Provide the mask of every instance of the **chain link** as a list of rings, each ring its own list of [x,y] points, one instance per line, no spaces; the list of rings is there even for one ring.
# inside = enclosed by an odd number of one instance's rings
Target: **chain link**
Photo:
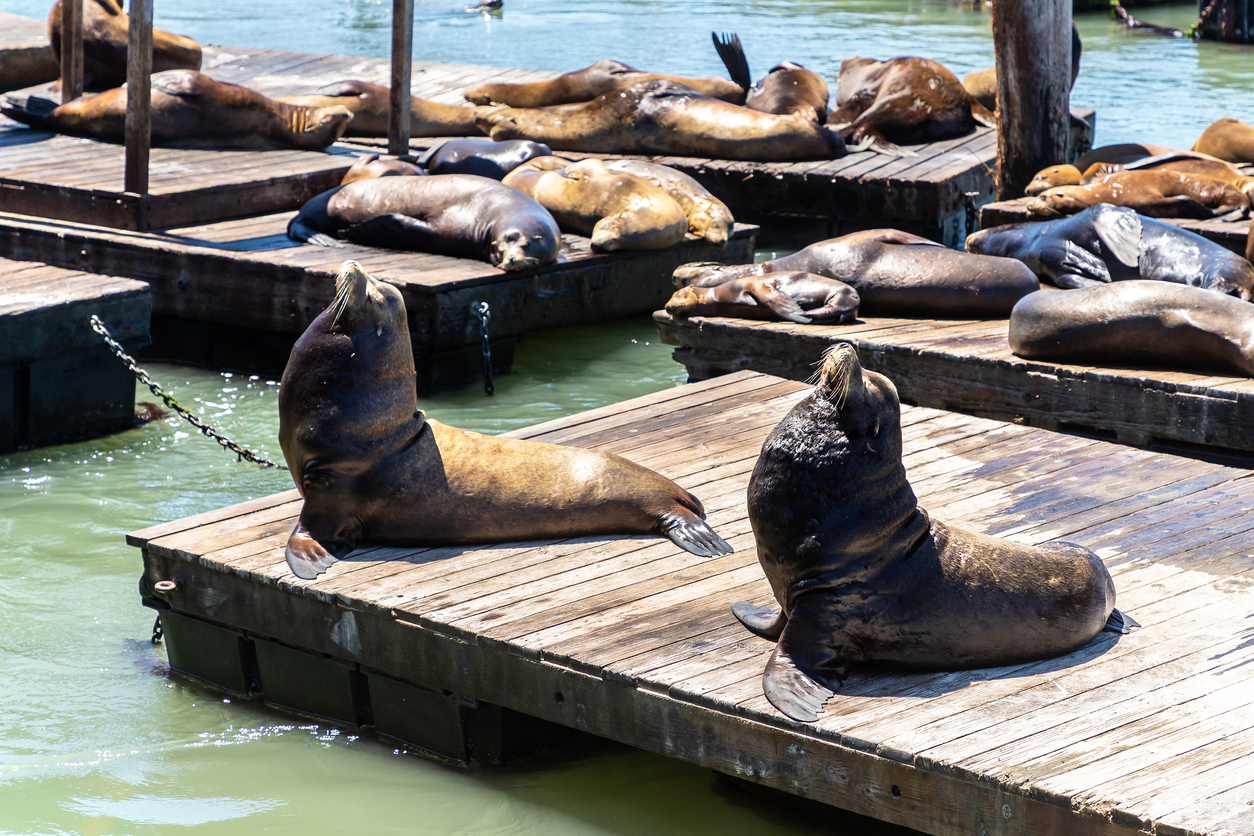
[[[90,319],[90,327],[100,335],[118,357],[138,379],[182,417],[198,429],[201,433],[215,441],[226,450],[236,453],[238,460],[246,460],[264,467],[282,469],[281,465],[257,455],[217,432],[191,412],[178,404],[176,400],[161,389],[112,336],[98,316],[92,315]]]
[[[492,316],[487,302],[472,303],[472,307],[479,321],[480,327],[483,362],[484,390],[488,396],[494,395],[494,386],[492,376],[491,349],[489,339],[489,323]]]
[[[163,637],[163,632],[160,615],[158,614],[154,623],[151,639],[151,643],[155,645],[161,642]]]

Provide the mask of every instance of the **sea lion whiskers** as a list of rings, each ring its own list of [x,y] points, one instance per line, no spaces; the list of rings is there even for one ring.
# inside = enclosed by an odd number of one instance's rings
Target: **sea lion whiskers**
[[[340,317],[345,311],[350,303],[350,297],[355,305],[364,297],[369,277],[362,268],[359,262],[352,259],[343,263],[336,276],[335,283],[336,293],[329,307],[333,312],[332,323],[333,328],[338,325]]]
[[[852,394],[862,394],[864,387],[861,368],[856,351],[850,343],[839,342],[824,352],[813,378],[826,397],[839,409],[843,409]]]

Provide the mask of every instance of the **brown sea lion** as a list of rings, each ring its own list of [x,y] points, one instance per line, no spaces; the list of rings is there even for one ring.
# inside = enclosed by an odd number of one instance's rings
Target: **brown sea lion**
[[[1077,288],[1110,282],[1142,279],[1184,284],[1237,296],[1248,301],[1254,291],[1254,266],[1248,260],[1195,233],[1138,214],[1130,208],[1101,204],[1068,217],[1055,220],[1004,225],[976,232],[967,238],[966,247],[970,252],[1019,259],[1043,280],[1064,288]]]
[[[282,377],[279,395],[279,438],[291,475],[305,502],[286,547],[288,567],[300,578],[315,578],[361,542],[403,545],[482,543],[626,533],[663,535],[691,553],[705,556],[731,553],[730,547],[704,522],[701,501],[667,478],[616,455],[539,442],[486,436],[429,421],[417,407],[414,361],[404,302],[398,289],[369,277],[356,262],[345,262],[336,279],[336,298],[295,343]]]
[[[532,108],[477,108],[476,119],[493,140],[523,138],[545,143],[553,149],[618,154],[659,154],[753,161],[822,160],[840,157],[846,153],[845,145],[836,132],[801,117],[760,113],[700,94],[672,81],[660,79],[641,82],[585,103]]]
[[[1250,198],[1236,187],[1218,179],[1171,170],[1153,169],[1149,170],[1118,171],[1101,177],[1098,181],[1085,185],[1055,187],[1027,200],[1026,207],[1033,215],[1050,218],[1073,214],[1100,203],[1129,207],[1146,216],[1203,219],[1215,217],[1250,207]]]
[[[500,105],[519,108],[533,108],[592,101],[602,96],[634,85],[642,81],[663,80],[674,82],[706,96],[733,103],[742,102],[746,91],[730,80],[718,78],[701,79],[680,77],[643,72],[615,60],[603,59],[584,69],[564,74],[552,80],[520,84],[488,84],[465,90],[464,95],[467,100],[477,105]]]
[[[856,289],[861,300],[861,314],[872,316],[921,316],[935,318],[1006,318],[1018,299],[1040,288],[1038,280],[1025,265],[1009,258],[972,260],[966,255],[919,236],[891,229],[874,229],[818,242],[787,256],[755,264],[727,266],[714,263],[694,263],[681,266],[673,273],[676,285],[713,286],[732,279],[786,272],[806,272],[841,281]]]
[[[687,218],[688,231],[718,246],[723,246],[730,236],[735,221],[729,208],[692,177],[668,166],[631,159],[605,161],[606,168],[611,171],[628,173],[648,180],[665,191],[681,206]]]
[[[83,74],[84,90],[102,90],[118,87],[126,83],[129,17],[116,0],[82,0]],[[178,69],[199,70],[202,62],[202,49],[193,39],[153,28],[152,73]],[[61,48],[61,0],[56,0],[48,19],[48,34],[54,55],[60,62]]]
[[[717,316],[762,319],[779,318],[797,323],[842,324],[856,320],[860,299],[857,291],[843,282],[810,273],[794,272],[790,273],[773,273],[766,276],[735,279],[710,287],[685,286],[676,291],[664,307],[673,316]]]
[[[560,244],[560,231],[551,214],[528,196],[492,180],[471,175],[433,175],[422,177],[388,177],[363,180],[333,188],[308,201],[288,224],[288,237],[321,246],[338,247],[336,237],[367,246],[419,251],[482,260],[508,271],[532,269],[555,260]]]
[[[827,117],[829,92],[826,84],[819,75],[798,64],[786,61],[776,64],[763,79],[753,83],[743,48],[736,33],[725,34],[720,38],[716,33],[711,33],[716,50],[736,84],[747,91],[742,104],[749,109],[775,114],[793,114],[823,124]]]
[[[289,148],[318,151],[338,140],[352,115],[344,107],[310,108],[280,103],[242,86],[216,81],[194,70],[171,70],[152,75],[151,104],[151,140],[153,145],[219,148]],[[49,131],[119,143],[124,142],[127,91],[125,85],[96,95],[80,97],[63,105],[39,97],[7,95],[0,104],[0,111],[14,120]]]
[[[424,176],[428,173],[418,166],[399,159],[381,159],[378,154],[369,154],[357,158],[341,180],[341,185],[359,180],[390,176]]]
[[[1226,117],[1215,122],[1206,129],[1194,145],[1192,150],[1210,155],[1225,161],[1235,163],[1254,163],[1254,127],[1231,117]]]
[[[352,113],[352,118],[345,132],[345,136],[387,137],[389,128],[389,88],[363,81],[339,81],[321,88],[312,94],[283,97],[278,100],[289,104],[312,107],[344,106]],[[473,108],[455,105],[448,105],[411,96],[410,133],[414,136],[473,136],[481,134],[474,121]]]
[[[893,143],[911,144],[936,141],[960,136],[974,130],[977,124],[996,127],[995,115],[968,94],[951,71],[937,62],[924,58],[904,57],[883,61],[854,57],[843,61],[837,81],[836,110],[829,114],[828,123],[836,127],[845,141],[853,145],[869,141],[872,149],[887,153],[905,153]]]
[[[551,156],[552,150],[543,144],[522,140],[506,140],[498,142],[484,138],[465,138],[445,141],[428,152],[421,161],[431,174],[471,174],[501,180],[512,170],[523,163],[539,157]]]
[[[740,602],[732,610],[750,631],[778,642],[762,677],[765,696],[782,713],[800,722],[814,722],[850,664],[915,671],[957,670],[1006,665],[1055,657],[1080,649],[1106,627],[1123,632],[1123,616],[1114,617],[1115,585],[1100,559],[1082,546],[1056,541],[1035,547],[949,527],[920,509],[903,467],[899,400],[893,383],[883,376],[862,370],[852,346],[841,343],[824,354],[814,391],[795,406],[766,439],[748,485],[748,512],[761,565],[781,608],[778,612]]]
[[[684,238],[688,223],[682,207],[664,191],[649,181],[626,173],[609,171],[601,160],[589,159],[574,163],[552,157],[530,160],[512,171],[503,179],[502,184],[520,190],[550,211],[562,229],[590,237],[592,250],[596,252],[623,250],[658,249],[674,245]]]
[[[990,111],[997,111],[998,86],[995,66],[967,74],[962,81],[962,86],[981,104]],[[1072,36],[1070,81],[1072,89],[1080,71],[1082,44],[1076,25],[1073,21],[1071,25]]]
[[[1254,177],[1244,175],[1232,164],[1204,155],[1188,152],[1181,152],[1147,157],[1125,164],[1110,162],[1095,162],[1082,172],[1073,165],[1053,166],[1038,172],[1025,191],[1028,196],[1036,196],[1049,189],[1060,186],[1085,185],[1099,182],[1108,175],[1121,171],[1165,170],[1214,178],[1230,184],[1249,196],[1254,190]]]
[[[1079,363],[1192,370],[1213,369],[1254,377],[1254,305],[1239,299],[1190,286],[1151,281],[1125,281],[1064,292],[1042,290],[1019,301],[1011,315],[1008,338],[1012,351],[1020,357]]]

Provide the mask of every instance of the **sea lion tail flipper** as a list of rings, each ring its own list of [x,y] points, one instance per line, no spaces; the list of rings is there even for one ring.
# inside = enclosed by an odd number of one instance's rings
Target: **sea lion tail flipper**
[[[662,530],[671,541],[692,554],[704,557],[710,557],[722,554],[731,554],[735,551],[701,517],[684,508],[682,511],[664,514],[662,518]]]
[[[903,148],[889,141],[881,134],[873,129],[865,128],[855,129],[852,136],[852,141],[847,147],[850,152],[869,150],[886,155],[906,157],[917,157],[917,153]]]
[[[986,127],[993,128],[997,128],[997,121],[996,114],[977,101],[973,100],[971,110],[972,117],[977,123]]]
[[[1140,624],[1130,617],[1124,614],[1119,609],[1113,609],[1104,626],[1103,629],[1112,632],[1122,634],[1129,633],[1132,628],[1141,628]]]
[[[763,677],[763,691],[769,702],[785,715],[800,722],[816,722],[825,703],[835,692],[835,688],[817,680],[799,665],[790,649],[789,626],[785,626],[779,642],[767,663]]]
[[[15,121],[38,128],[44,128],[47,124],[48,119],[57,106],[56,102],[39,96],[18,94],[9,94],[0,99],[0,113]]]
[[[319,232],[305,222],[299,214],[290,219],[287,229],[288,236],[294,240],[308,243],[323,247],[334,248],[342,248],[342,244],[334,238],[326,234]]]
[[[315,579],[341,558],[353,550],[354,542],[345,539],[337,538],[319,540],[314,537],[302,521],[298,521],[285,547],[285,558],[289,567],[297,577],[308,580]]]
[[[743,601],[732,604],[732,612],[739,622],[754,634],[769,640],[777,641],[787,623],[787,616],[780,610],[775,610],[768,607],[761,607]]]
[[[747,92],[752,86],[752,78],[742,46],[737,34],[733,33],[724,33],[721,37],[712,31],[711,36],[716,50],[728,71],[732,80]]]

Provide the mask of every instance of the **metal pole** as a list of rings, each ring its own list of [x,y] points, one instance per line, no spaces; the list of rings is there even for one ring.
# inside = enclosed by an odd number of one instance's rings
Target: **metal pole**
[[[61,0],[60,54],[59,58],[61,75],[62,103],[69,102],[83,94],[83,0]]]
[[[125,130],[125,191],[145,195],[148,191],[149,157],[151,138],[151,83],[153,28],[152,0],[130,0],[127,63],[127,104]]]
[[[388,141],[388,152],[393,155],[400,156],[409,154],[411,81],[413,33],[413,0],[393,0],[392,63]]]

